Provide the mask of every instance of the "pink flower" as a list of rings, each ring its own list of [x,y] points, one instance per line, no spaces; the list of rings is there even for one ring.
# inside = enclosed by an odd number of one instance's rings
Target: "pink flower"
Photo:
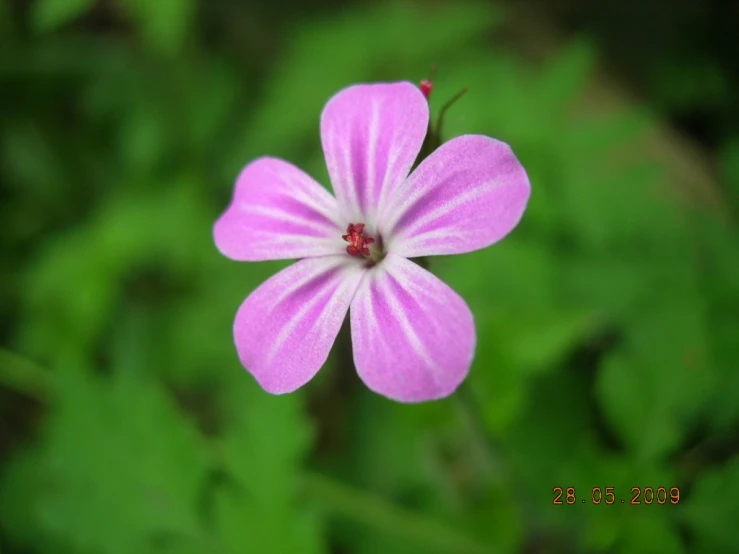
[[[241,362],[267,392],[278,394],[292,392],[308,382],[323,365],[349,310],[355,367],[361,379],[373,391],[400,402],[418,402],[442,398],[454,392],[468,374],[476,343],[473,315],[463,299],[445,283],[407,258],[470,252],[498,242],[514,228],[522,216],[530,194],[530,184],[524,169],[506,144],[482,135],[464,135],[444,143],[408,175],[423,143],[429,120],[429,106],[422,92],[410,82],[352,85],[330,98],[321,116],[321,139],[335,198],[303,171],[284,161],[264,156],[247,165],[238,178],[232,203],[214,225],[214,239],[219,250],[232,260],[249,261],[301,258],[259,286],[240,306],[234,324],[234,339]]]

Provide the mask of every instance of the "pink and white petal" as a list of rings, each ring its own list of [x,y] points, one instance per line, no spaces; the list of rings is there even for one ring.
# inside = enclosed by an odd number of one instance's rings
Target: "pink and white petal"
[[[244,168],[237,180],[231,204],[216,222],[214,228],[214,238],[217,248],[227,257],[242,261],[255,261],[298,258],[337,254],[346,246],[341,239],[342,230],[338,223],[338,210],[335,198],[309,176],[291,164],[275,158],[263,157],[252,162]]]
[[[267,392],[281,394],[294,391],[309,381],[324,364],[341,326],[358,285],[366,270],[348,255],[303,259],[275,275],[253,291],[238,310],[234,325],[234,339],[241,362]]]
[[[321,137],[329,174],[343,217],[348,222],[373,222],[379,207],[392,192],[407,176],[422,146],[427,130],[429,115],[428,103],[418,87],[409,82],[353,85],[339,92],[328,101],[321,116]]]
[[[419,402],[443,398],[453,393],[467,376],[473,358],[476,341],[473,317],[465,301],[445,283],[415,263],[390,253],[382,263],[369,270],[359,287],[351,304],[350,315],[354,360],[359,376],[372,391],[401,402]]]
[[[510,232],[521,219],[530,195],[530,182],[524,169],[508,145],[498,140],[480,135],[463,135],[443,144],[419,165],[402,186],[397,189],[388,204],[386,216],[387,234],[385,238],[388,251],[407,257],[464,253],[486,247],[500,240]]]

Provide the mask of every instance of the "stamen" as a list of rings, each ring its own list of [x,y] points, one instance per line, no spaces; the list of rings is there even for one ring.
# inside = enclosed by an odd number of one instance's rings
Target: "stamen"
[[[358,257],[371,255],[368,245],[374,243],[375,239],[369,236],[365,236],[364,234],[365,223],[352,224],[350,223],[347,228],[347,234],[342,236],[342,239],[351,244],[345,249],[350,255]]]

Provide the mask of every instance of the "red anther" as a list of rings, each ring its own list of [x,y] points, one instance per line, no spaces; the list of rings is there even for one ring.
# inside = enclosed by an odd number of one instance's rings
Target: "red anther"
[[[421,91],[425,98],[429,98],[433,88],[433,83],[429,79],[421,80],[419,86]]]
[[[350,243],[346,250],[350,255],[359,257],[363,255],[365,256],[369,256],[370,252],[367,246],[375,242],[375,239],[371,237],[362,235],[366,224],[361,223],[355,224],[350,223],[347,228],[347,234],[342,236],[342,239]]]

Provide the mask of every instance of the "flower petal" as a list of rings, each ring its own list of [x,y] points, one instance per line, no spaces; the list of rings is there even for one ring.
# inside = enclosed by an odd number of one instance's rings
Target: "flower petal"
[[[234,339],[241,362],[265,390],[274,394],[292,392],[309,381],[325,363],[365,269],[350,257],[344,255],[303,259],[273,276],[254,291],[239,308],[234,325]]]
[[[361,378],[371,390],[395,400],[403,402],[418,402],[446,397],[456,389],[467,375],[472,361],[476,341],[473,317],[465,301],[444,282],[414,263],[390,253],[382,262],[369,271],[359,287],[351,304],[350,317],[355,366]]]
[[[244,168],[237,180],[232,203],[214,225],[214,238],[218,249],[227,257],[242,261],[254,261],[298,258],[337,254],[346,246],[341,239],[342,230],[338,223],[338,210],[335,199],[323,188],[309,176],[291,164],[275,158],[264,157],[254,161]]]
[[[389,195],[407,176],[422,146],[427,130],[429,115],[428,103],[418,87],[409,82],[349,86],[335,95],[325,105],[321,119],[321,137],[329,174],[343,216],[347,222],[363,222],[374,226],[378,209]]]
[[[389,231],[385,238],[388,251],[407,257],[464,253],[488,246],[500,240],[516,226],[522,216],[530,195],[530,184],[526,172],[506,143],[481,135],[464,135],[445,143],[424,160],[401,187],[397,188],[387,207],[387,217],[383,217]]]

